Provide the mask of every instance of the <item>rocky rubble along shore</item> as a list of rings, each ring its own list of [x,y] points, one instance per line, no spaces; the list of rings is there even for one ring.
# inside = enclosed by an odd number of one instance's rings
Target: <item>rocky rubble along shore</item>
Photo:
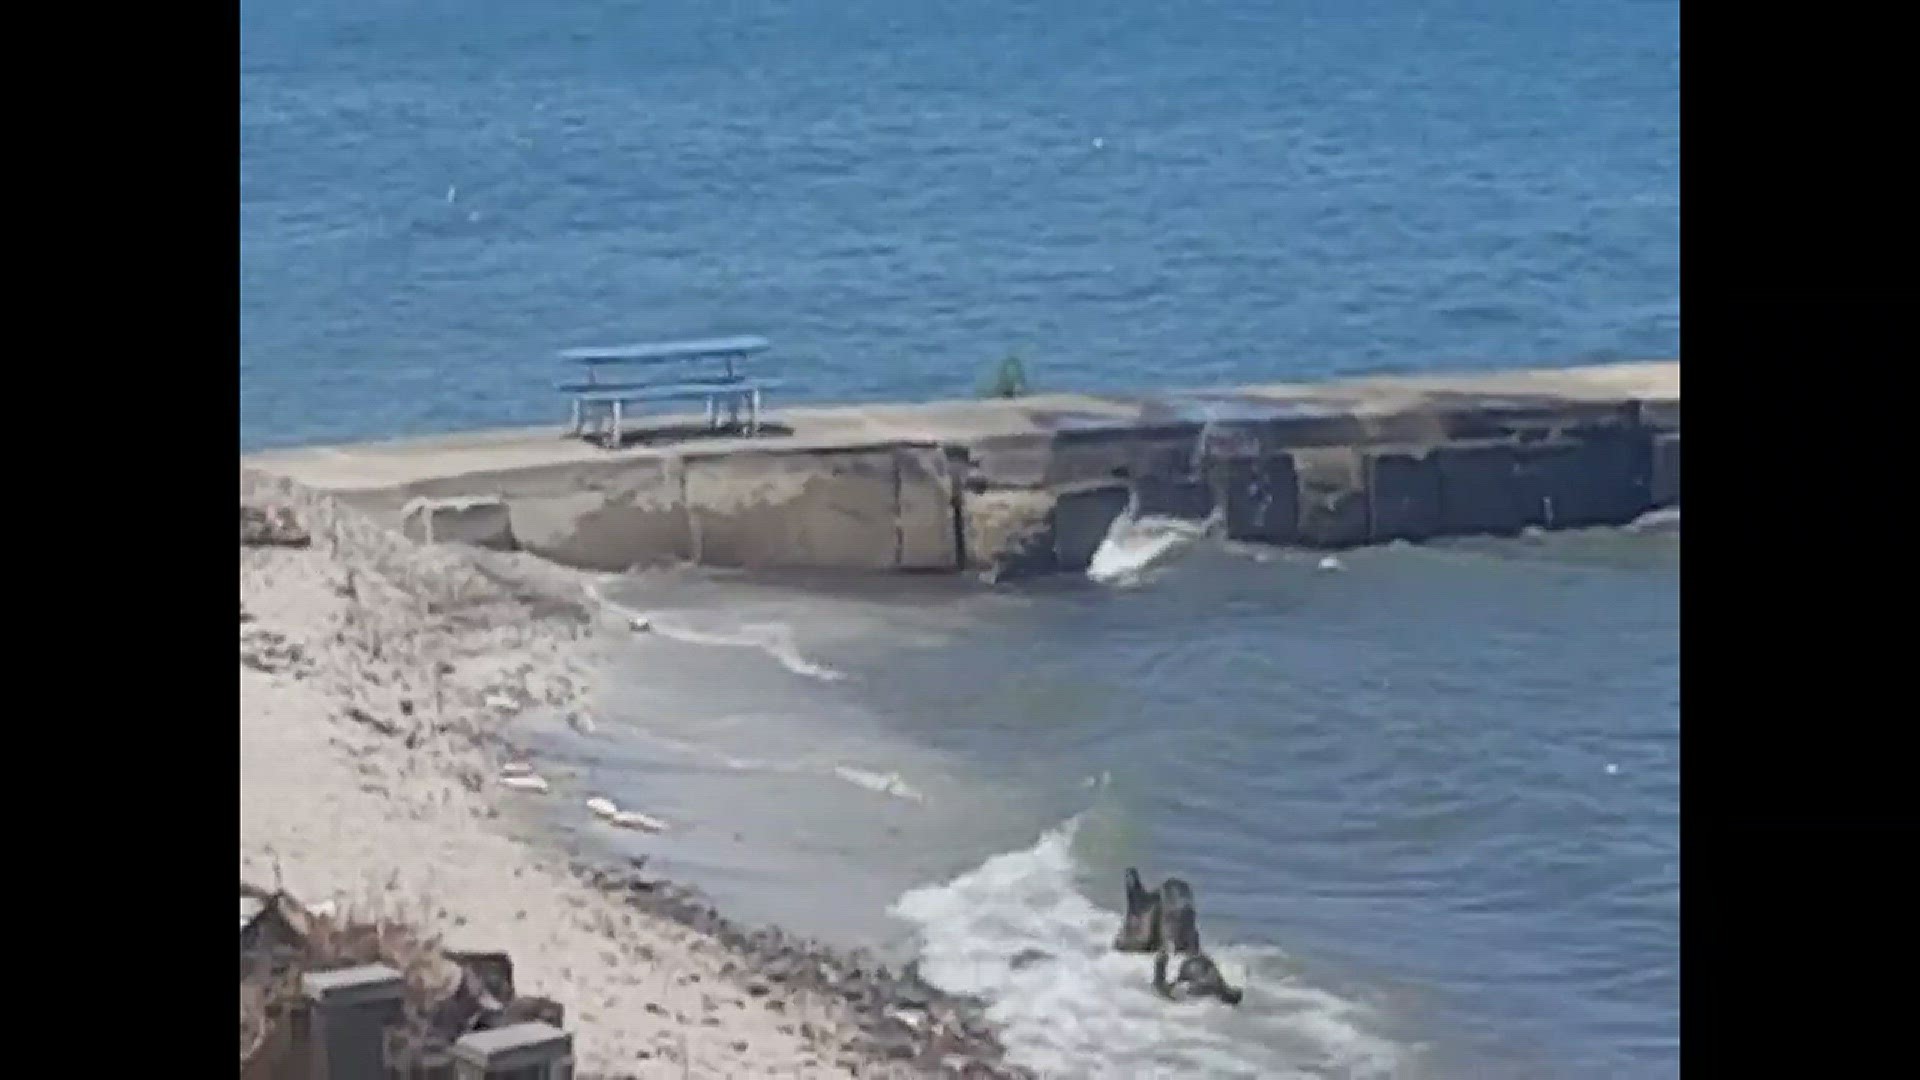
[[[863,954],[827,948],[771,928],[749,930],[730,923],[694,891],[626,866],[568,866],[564,853],[513,839],[500,820],[512,804],[498,777],[515,714],[536,706],[584,713],[591,679],[584,653],[602,614],[580,576],[526,556],[414,543],[315,493],[242,470],[242,873],[286,878],[304,896],[348,895],[374,881],[378,894],[433,909],[422,930],[511,952],[529,991],[564,1006],[582,1078],[653,1075],[662,1068],[687,1077],[898,1076],[1027,1077],[1008,1062],[979,1002],[943,994],[911,971],[891,972]],[[267,525],[248,543],[249,519]]]
[[[723,917],[697,890],[647,874],[642,866],[617,867],[576,862],[575,873],[597,889],[620,897],[627,906],[676,922],[718,942],[736,958],[721,969],[755,996],[803,994],[834,1002],[850,1014],[858,1034],[847,1043],[841,1063],[857,1070],[861,1058],[910,1068],[909,1074],[1000,1080],[1033,1080],[1034,1072],[1005,1060],[1005,1052],[985,1015],[986,1003],[981,999],[947,993],[924,981],[913,964],[896,973],[864,951],[841,949],[786,933],[778,927],[744,928]]]

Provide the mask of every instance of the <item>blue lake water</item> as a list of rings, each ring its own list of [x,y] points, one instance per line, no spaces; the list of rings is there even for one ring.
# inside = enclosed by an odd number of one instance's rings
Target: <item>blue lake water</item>
[[[570,345],[727,333],[767,334],[790,400],[918,399],[967,394],[1011,351],[1039,387],[1106,390],[1678,356],[1678,3],[1667,0],[1102,3],[612,0],[243,0],[241,7],[241,447],[556,421],[551,352]],[[1343,572],[1316,573],[1313,559],[1197,546],[1130,589],[1064,581],[1013,592],[962,585],[808,585],[693,575],[628,583],[623,594],[681,629],[615,658],[600,743],[570,746],[606,789],[686,823],[659,853],[745,913],[921,953],[935,979],[990,995],[1019,1050],[1057,1075],[1644,1077],[1678,1073],[1678,536],[1610,532],[1352,553]],[[1171,1010],[1140,990],[1145,971],[1099,950],[1127,863],[1194,882],[1207,934],[1252,987],[1237,1013]],[[1059,961],[1014,973],[1005,958],[1034,945]]]
[[[241,412],[244,447],[553,420],[551,353],[562,346],[732,332],[768,334],[792,399],[909,399],[972,393],[993,364],[1015,351],[1038,387],[1107,389],[1301,378],[1353,372],[1559,364],[1678,356],[1678,2],[1625,0],[1306,0],[901,3],[896,0],[551,0],[244,0],[241,6]]]

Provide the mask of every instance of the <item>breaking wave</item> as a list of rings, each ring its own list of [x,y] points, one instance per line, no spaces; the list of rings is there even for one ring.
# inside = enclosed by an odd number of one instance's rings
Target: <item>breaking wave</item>
[[[1216,515],[1197,522],[1164,516],[1124,514],[1115,519],[1093,556],[1086,572],[1088,578],[1098,583],[1126,587],[1139,584],[1147,571],[1170,560],[1196,543],[1213,535],[1219,523]]]
[[[1211,1002],[1166,1002],[1150,988],[1150,958],[1111,950],[1120,916],[1087,900],[1076,888],[1073,848],[1079,817],[1048,832],[1029,848],[997,855],[947,883],[909,890],[894,903],[889,914],[913,924],[920,938],[920,971],[943,990],[983,996],[1013,1059],[1052,1079],[1167,1075],[1370,1078],[1401,1075],[1403,1048],[1370,1030],[1371,1017],[1365,1007],[1296,979],[1278,950],[1235,945],[1213,947],[1226,978],[1247,990],[1243,1005],[1230,1009]]]

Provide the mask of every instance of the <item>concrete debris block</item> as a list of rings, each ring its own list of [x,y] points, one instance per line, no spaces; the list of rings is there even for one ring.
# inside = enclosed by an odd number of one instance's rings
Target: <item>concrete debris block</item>
[[[962,502],[962,527],[967,567],[1000,576],[1011,573],[1036,572],[1052,569],[1051,511],[1055,500],[1049,492],[1034,490],[992,490],[965,495]]]
[[[1124,481],[1086,483],[1057,490],[1052,515],[1052,542],[1055,564],[1062,570],[1084,570],[1118,518],[1126,513],[1132,500],[1131,487]]]
[[[961,517],[968,567],[986,571],[993,579],[1058,570],[1084,570],[1116,520],[1126,513],[1132,499],[1130,485],[1122,479],[1073,484],[1046,490],[993,490],[969,493],[963,499]]]
[[[572,1035],[548,1024],[533,1022],[506,1026],[467,1035],[454,1044],[453,1053],[462,1080],[500,1075],[533,1075],[543,1079],[571,1075],[573,1044]]]
[[[460,968],[463,980],[470,980],[473,986],[500,1003],[512,1002],[516,996],[513,965],[507,953],[495,951],[464,951],[448,950],[446,957]]]
[[[1292,454],[1297,481],[1299,540],[1315,546],[1341,546],[1365,543],[1369,532],[1369,514],[1366,460],[1358,450],[1345,447],[1295,449]]]
[[[310,1001],[325,1006],[347,1006],[400,1000],[405,991],[405,979],[399,971],[382,964],[369,964],[334,970],[304,973],[301,980],[302,991]]]
[[[240,505],[240,546],[273,546],[303,548],[311,546],[311,533],[298,519],[291,507],[279,506],[259,507],[244,504]]]
[[[498,496],[487,495],[458,498],[414,498],[402,509],[402,531],[408,538],[424,543],[458,543],[502,551],[513,551],[517,546],[507,503]]]
[[[313,1006],[313,1033],[318,1052],[314,1075],[331,1080],[353,1080],[385,1074],[386,1030],[403,1020],[407,982],[398,970],[380,963],[330,971],[308,972],[301,976],[302,993]]]

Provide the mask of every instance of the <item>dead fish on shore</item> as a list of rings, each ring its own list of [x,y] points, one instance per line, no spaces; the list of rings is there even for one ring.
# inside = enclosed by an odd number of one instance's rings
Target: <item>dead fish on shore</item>
[[[668,827],[664,821],[636,811],[622,810],[616,812],[609,821],[616,826],[654,833],[664,833]]]
[[[597,816],[615,826],[653,833],[667,832],[668,825],[662,820],[637,811],[622,810],[610,799],[603,797],[595,797],[586,801],[587,808]]]
[[[545,794],[551,789],[548,781],[532,772],[531,767],[520,763],[510,763],[502,768],[499,783],[504,787],[514,790],[526,791]]]
[[[842,765],[833,768],[835,774],[848,782],[878,793],[919,803],[925,803],[925,796],[911,786],[897,773],[882,774]]]

